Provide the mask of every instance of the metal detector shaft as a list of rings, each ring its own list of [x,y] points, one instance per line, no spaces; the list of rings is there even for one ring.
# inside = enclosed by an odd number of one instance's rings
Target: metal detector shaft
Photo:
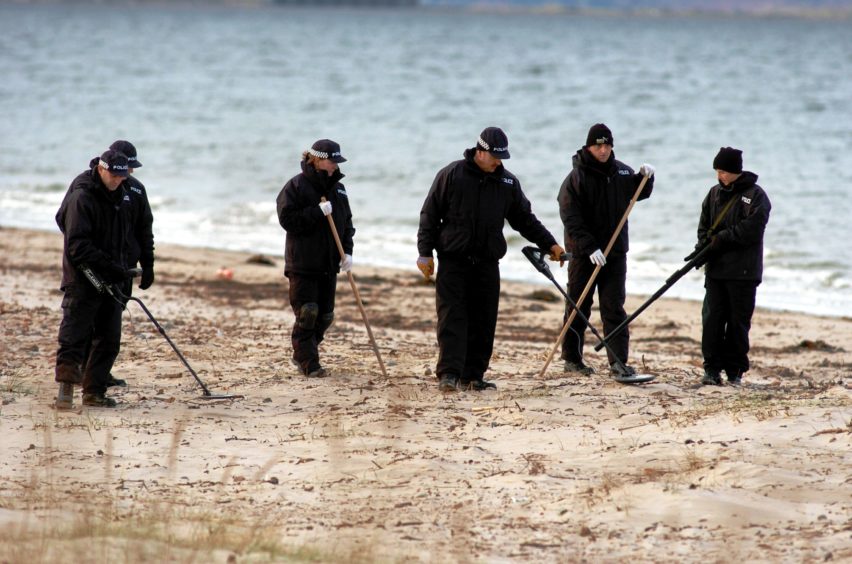
[[[162,327],[153,316],[144,304],[139,298],[123,296],[124,298],[137,303],[142,309],[171,347],[202,389],[204,396],[212,396],[212,394],[170,338]]]
[[[108,293],[124,310],[127,301],[135,301],[139,305],[185,366],[202,389],[203,393],[202,398],[211,400],[224,399],[233,399],[245,397],[240,395],[216,395],[212,394],[158,322],[140,299],[125,295],[117,285],[104,283],[85,263],[79,267],[82,272],[98,291]],[[128,278],[132,278],[140,276],[142,272],[142,268],[133,268],[126,271]]]
[[[544,262],[542,253],[539,249],[529,246],[522,249],[523,254],[527,257],[537,270],[546,276],[557,288],[571,307],[576,311],[576,315],[585,323],[595,337],[600,341],[599,347],[606,347],[611,356],[616,359],[616,362],[621,362],[617,355],[611,349],[608,343],[602,337],[589,320],[578,307],[576,303],[562,287],[555,278],[547,264]],[[597,346],[595,350],[600,350]]]
[[[647,308],[693,268],[701,265],[704,258],[708,253],[710,249],[709,244],[700,251],[687,263],[668,278],[663,286],[659,289],[635,311],[616,327],[599,343],[593,348],[598,351],[607,344],[607,341],[613,338],[618,334]]]
[[[201,398],[210,400],[219,399],[236,399],[244,396],[231,394],[221,395],[216,395],[212,394],[165,331],[145,305],[139,298],[125,295],[121,290],[114,286],[105,285],[106,290],[117,300],[122,299],[126,301],[134,301],[140,306],[147,316],[170,346],[201,388],[203,392]]]

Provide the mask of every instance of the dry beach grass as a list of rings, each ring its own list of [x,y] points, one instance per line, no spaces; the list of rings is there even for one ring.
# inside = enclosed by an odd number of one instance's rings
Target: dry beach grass
[[[0,228],[0,320],[0,383],[3,456],[0,466],[0,561],[353,562],[663,561],[840,561],[852,558],[852,392],[852,320],[758,310],[752,331],[754,367],[744,388],[700,387],[699,303],[662,299],[637,320],[631,333],[634,362],[659,376],[654,383],[626,388],[602,376],[580,377],[552,366],[543,380],[535,377],[560,328],[561,304],[552,290],[505,282],[491,375],[499,390],[441,396],[432,375],[435,358],[433,289],[419,280],[419,273],[356,267],[355,275],[390,376],[383,380],[346,281],[340,280],[337,319],[322,354],[332,377],[312,381],[296,375],[289,362],[290,313],[281,268],[247,262],[248,254],[160,245],[156,284],[147,292],[137,292],[212,390],[245,395],[234,401],[206,401],[172,351],[134,303],[125,314],[124,345],[114,371],[130,385],[112,393],[120,402],[118,409],[53,410],[52,360],[60,314],[58,284],[61,244],[59,234]],[[214,273],[223,265],[234,270],[234,280],[218,280]],[[588,351],[592,366],[604,368],[604,356]],[[630,297],[628,311],[642,300]]]

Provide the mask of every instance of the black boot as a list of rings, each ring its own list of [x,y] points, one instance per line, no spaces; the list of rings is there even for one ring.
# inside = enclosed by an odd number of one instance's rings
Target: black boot
[[[116,378],[110,373],[107,380],[106,385],[108,387],[116,387],[114,386],[123,387],[127,387],[127,383],[126,380]]]
[[[460,387],[460,381],[458,377],[454,375],[450,374],[445,374],[440,378],[439,385],[439,390],[443,392],[452,392],[459,391]]]
[[[84,393],[82,399],[82,404],[85,406],[97,407],[112,408],[116,407],[117,403],[114,399],[106,396],[102,393]]]
[[[721,376],[719,371],[714,369],[706,368],[705,369],[704,375],[701,381],[701,385],[711,385],[722,386],[722,381]]]
[[[490,381],[485,380],[480,378],[475,380],[467,381],[461,383],[461,388],[470,390],[475,391],[481,391],[489,389],[496,389],[496,384]]]
[[[564,360],[564,371],[569,372],[575,372],[579,373],[583,375],[591,375],[595,372],[593,368],[585,364],[581,361]]]
[[[734,369],[730,370],[726,369],[725,372],[726,372],[728,384],[732,386],[738,386],[742,385],[742,376],[745,371],[738,369]]]

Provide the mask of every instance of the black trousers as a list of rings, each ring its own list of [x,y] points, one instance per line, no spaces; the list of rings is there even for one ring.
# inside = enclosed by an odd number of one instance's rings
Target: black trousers
[[[106,392],[108,377],[120,350],[121,338],[121,323],[124,304],[118,303],[110,294],[99,294],[90,284],[75,284],[66,288],[62,303],[63,317],[59,328],[55,375],[55,381],[82,385],[83,393],[102,394]],[[122,286],[123,291],[130,290],[126,287]]]
[[[452,375],[459,377],[464,381],[481,380],[488,367],[492,353],[499,303],[500,281],[499,265],[497,261],[473,262],[461,259],[440,258],[436,280],[437,337],[440,351],[436,370],[437,376]]]
[[[624,304],[626,296],[625,284],[627,271],[625,254],[615,254],[608,257],[606,265],[602,267],[593,285],[579,309],[588,319],[591,313],[595,288],[598,292],[600,314],[603,322],[604,336],[626,319]],[[595,265],[585,256],[580,256],[568,264],[568,293],[572,300],[577,303],[594,271]],[[562,345],[562,358],[576,363],[582,362],[586,324],[576,315]],[[629,331],[626,327],[607,344],[624,364],[628,362]],[[563,326],[572,308],[566,302],[566,312],[563,318]],[[608,361],[611,365],[617,359],[607,350]]]
[[[289,280],[289,300],[295,316],[291,337],[293,352],[293,358],[303,370],[310,371],[320,367],[318,348],[333,320],[336,290],[336,274],[327,274],[307,275],[291,273],[287,275]],[[315,307],[315,313],[310,311]]]
[[[748,351],[750,347],[749,336],[751,321],[755,305],[756,289],[760,282],[751,281],[720,280],[705,278],[705,296],[702,309],[702,351],[705,369],[717,371],[725,370],[731,376],[734,372],[741,374],[749,369]]]

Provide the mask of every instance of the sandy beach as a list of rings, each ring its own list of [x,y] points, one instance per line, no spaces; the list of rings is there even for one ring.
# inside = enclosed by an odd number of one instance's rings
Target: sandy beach
[[[742,387],[700,387],[700,302],[660,299],[631,326],[631,364],[657,376],[651,384],[624,387],[608,378],[605,355],[593,351],[594,337],[587,338],[586,359],[599,373],[588,378],[565,372],[557,361],[541,379],[537,375],[560,330],[562,305],[555,288],[504,282],[495,350],[489,375],[498,390],[441,395],[433,373],[436,358],[434,290],[417,272],[370,268],[356,263],[354,273],[389,375],[383,378],[346,279],[339,278],[336,321],[320,351],[330,378],[306,380],[290,365],[291,320],[281,257],[271,257],[275,266],[250,262],[250,254],[158,244],[154,287],[136,291],[213,393],[243,395],[238,400],[204,400],[198,386],[135,302],[125,311],[122,351],[112,372],[130,384],[108,393],[120,402],[116,409],[78,408],[67,413],[54,410],[53,360],[61,315],[59,290],[62,238],[56,233],[0,228],[0,379],[3,458],[0,462],[0,562],[390,562],[847,561],[852,553],[852,319],[758,310],[752,324],[752,367]],[[222,266],[234,270],[232,281],[216,277]],[[635,310],[644,297],[630,296],[626,309]]]

